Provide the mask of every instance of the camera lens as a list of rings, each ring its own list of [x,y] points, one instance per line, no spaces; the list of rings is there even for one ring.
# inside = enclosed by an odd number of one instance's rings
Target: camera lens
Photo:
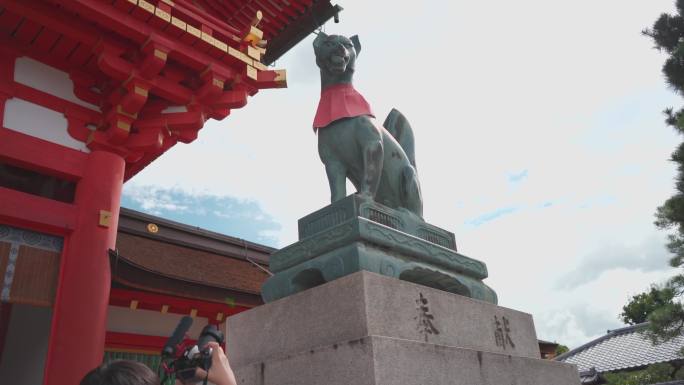
[[[209,342],[214,341],[220,344],[224,343],[224,337],[222,332],[218,330],[218,328],[214,325],[206,325],[202,330],[199,338],[197,344],[201,351]]]

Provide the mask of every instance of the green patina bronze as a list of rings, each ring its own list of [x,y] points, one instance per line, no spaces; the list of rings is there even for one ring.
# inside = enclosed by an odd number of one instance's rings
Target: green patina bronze
[[[262,287],[262,297],[266,303],[290,295],[361,270],[365,270],[485,301],[497,303],[496,293],[481,281],[488,276],[486,264],[457,253],[453,234],[423,221],[403,211],[387,207],[359,194],[353,194],[299,220],[299,241],[276,252],[271,256],[270,266],[275,275],[267,280]]]
[[[346,195],[346,178],[350,180],[360,194],[390,207],[405,210],[421,218],[423,209],[420,187],[415,166],[413,131],[401,113],[395,109],[390,113],[385,122],[385,127],[377,125],[373,118],[365,114],[336,120],[318,130],[318,148],[320,157],[325,166],[331,192],[331,202],[343,199]],[[356,58],[361,45],[357,37],[348,38],[336,35],[328,36],[321,32],[314,42],[316,62],[320,69],[322,89],[326,90],[334,86],[352,84]]]
[[[320,157],[325,166],[330,186],[332,204],[299,220],[299,241],[278,251],[271,256],[270,267],[275,274],[265,282],[262,288],[262,296],[265,302],[273,301],[361,270],[365,270],[497,304],[497,294],[481,281],[488,275],[485,263],[467,257],[457,252],[454,234],[424,221],[422,217],[423,205],[416,168],[413,131],[403,115],[394,108],[382,126],[377,125],[372,117],[367,114],[336,119],[318,130],[318,147]],[[320,33],[314,42],[317,64],[320,68],[322,89],[341,84],[351,84],[360,43],[358,39]],[[347,177],[357,189],[357,194],[346,196],[346,181]]]

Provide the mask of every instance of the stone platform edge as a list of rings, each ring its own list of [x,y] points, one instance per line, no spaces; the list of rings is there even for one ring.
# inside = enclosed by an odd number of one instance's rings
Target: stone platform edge
[[[361,338],[343,341],[290,354],[282,355],[235,367],[236,380],[240,384],[281,385],[411,385],[499,385],[505,384],[522,385],[580,385],[579,373],[574,365],[558,362],[469,349],[373,335]]]
[[[233,355],[230,359],[239,365],[262,360],[275,355],[288,354],[334,343],[338,341],[358,339],[368,335],[383,336],[438,344],[531,358],[540,356],[532,315],[451,293],[365,271],[361,271],[227,318],[226,333],[229,348]]]

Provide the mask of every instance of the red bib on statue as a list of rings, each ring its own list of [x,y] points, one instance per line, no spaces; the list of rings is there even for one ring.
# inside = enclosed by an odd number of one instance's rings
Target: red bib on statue
[[[313,124],[314,130],[325,127],[336,120],[340,119],[365,115],[375,117],[368,102],[365,99],[350,83],[343,83],[334,85],[326,88],[321,92],[321,96]]]

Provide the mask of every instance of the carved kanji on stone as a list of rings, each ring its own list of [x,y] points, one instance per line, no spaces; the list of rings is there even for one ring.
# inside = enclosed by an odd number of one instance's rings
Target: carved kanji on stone
[[[495,341],[497,346],[501,347],[505,350],[509,346],[515,350],[515,345],[510,336],[510,326],[509,321],[506,317],[502,317],[502,321],[499,321],[499,317],[495,316]]]
[[[415,301],[417,305],[418,314],[415,318],[418,322],[417,328],[420,333],[424,335],[424,338],[427,343],[428,340],[428,335],[433,334],[438,335],[439,333],[438,329],[433,324],[434,319],[434,315],[430,313],[428,305],[428,301],[421,292],[418,297],[420,298]]]

